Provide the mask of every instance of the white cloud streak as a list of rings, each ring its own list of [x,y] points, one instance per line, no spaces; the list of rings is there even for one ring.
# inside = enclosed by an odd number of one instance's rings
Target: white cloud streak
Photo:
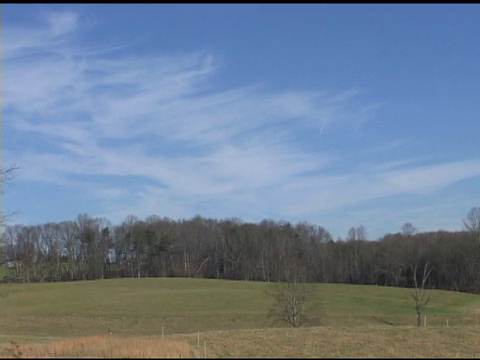
[[[122,214],[164,213],[168,216],[189,216],[199,208],[218,216],[240,216],[273,214],[288,217],[301,217],[373,198],[403,193],[421,193],[442,188],[466,178],[480,176],[480,162],[476,160],[397,169],[402,163],[377,164],[368,171],[345,169],[343,173],[333,173],[329,166],[335,161],[341,161],[338,154],[305,151],[292,134],[324,133],[339,124],[354,120],[362,121],[370,116],[371,105],[354,106],[353,102],[362,92],[356,88],[340,93],[289,91],[277,93],[259,85],[216,92],[208,82],[218,66],[213,55],[205,52],[129,57],[89,51],[75,44],[69,36],[80,28],[79,15],[72,13],[47,14],[45,27],[37,29],[6,29],[4,45],[5,120],[11,133],[21,140],[26,133],[32,139],[41,135],[44,141],[41,147],[35,140],[8,152],[23,169],[23,179],[60,184],[81,184],[100,201],[111,201],[132,207]],[[111,176],[121,178],[136,176],[135,184],[112,183]],[[112,213],[120,211],[107,204]],[[109,178],[109,183],[102,182],[101,176]],[[133,198],[129,186],[135,189]]]

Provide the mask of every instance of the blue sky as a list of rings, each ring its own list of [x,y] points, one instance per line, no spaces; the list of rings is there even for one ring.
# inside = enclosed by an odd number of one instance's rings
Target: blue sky
[[[28,224],[74,220],[79,213],[105,217],[119,225],[130,213],[142,219],[154,214],[175,219],[190,218],[196,215],[221,219],[236,217],[253,223],[266,219],[309,222],[325,227],[335,237],[345,238],[350,227],[364,225],[371,240],[397,231],[408,221],[420,231],[461,230],[468,211],[480,203],[480,5],[464,5],[242,4],[206,5],[180,4],[106,5],[82,4],[2,4],[2,91],[3,163],[19,165],[14,181],[4,188],[4,213],[17,212],[10,222]]]

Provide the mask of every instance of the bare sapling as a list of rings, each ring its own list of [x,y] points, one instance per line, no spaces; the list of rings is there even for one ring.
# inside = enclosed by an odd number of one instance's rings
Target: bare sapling
[[[427,280],[432,270],[428,268],[428,261],[424,267],[423,272],[421,275],[421,281],[419,282],[417,278],[417,264],[412,268],[413,272],[414,287],[414,291],[412,293],[412,297],[415,302],[415,308],[417,315],[417,326],[421,327],[421,316],[426,306],[430,300],[430,294],[426,287]]]

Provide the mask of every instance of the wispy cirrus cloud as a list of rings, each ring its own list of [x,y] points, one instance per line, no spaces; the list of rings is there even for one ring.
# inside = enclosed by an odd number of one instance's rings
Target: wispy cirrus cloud
[[[55,48],[59,49],[65,46],[65,36],[72,33],[77,30],[80,24],[80,17],[78,13],[66,11],[60,12],[47,12],[40,14],[39,21],[43,24],[40,26],[26,26],[11,28],[13,27],[7,27],[2,30],[5,40],[2,44],[3,48],[3,56],[4,60],[11,60],[19,57],[31,55],[35,56],[44,49]]]
[[[157,55],[127,55],[114,49],[98,52],[81,46],[76,40],[82,24],[77,13],[53,13],[46,15],[44,25],[36,28],[6,29],[4,46],[4,112],[10,138],[8,156],[22,167],[22,180],[42,181],[85,191],[103,206],[101,211],[111,214],[136,214],[163,213],[169,216],[187,216],[203,211],[206,215],[258,217],[273,216],[300,218],[370,199],[404,193],[421,193],[443,188],[463,179],[480,176],[480,162],[476,160],[413,166],[411,160],[379,161],[367,169],[353,166],[338,167],[343,160],[341,136],[336,149],[325,151],[320,144],[313,149],[306,147],[303,139],[313,134],[333,136],[344,127],[370,119],[378,104],[361,101],[362,90],[355,88],[336,93],[325,91],[274,91],[264,83],[218,91],[211,79],[220,66],[213,53],[203,51]]]

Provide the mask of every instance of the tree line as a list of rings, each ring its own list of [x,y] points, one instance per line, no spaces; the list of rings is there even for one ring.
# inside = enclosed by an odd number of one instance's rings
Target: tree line
[[[196,216],[190,219],[176,220],[152,215],[143,220],[131,215],[118,225],[113,225],[107,218],[79,215],[76,220],[30,226],[17,224],[3,227],[0,251],[0,260],[4,265],[3,282],[68,281],[128,277],[193,277],[261,281],[286,281],[289,273],[299,273],[306,282],[369,284],[390,286],[413,287],[412,268],[422,268],[428,263],[431,270],[428,279],[428,287],[469,292],[480,292],[480,208],[473,208],[465,220],[465,230],[454,232],[442,231],[417,233],[413,225],[406,223],[398,233],[385,235],[377,240],[368,240],[364,226],[352,227],[345,239],[333,240],[331,234],[323,227],[306,222],[293,224],[285,221],[264,220],[258,223],[244,222],[238,219],[215,219]]]

